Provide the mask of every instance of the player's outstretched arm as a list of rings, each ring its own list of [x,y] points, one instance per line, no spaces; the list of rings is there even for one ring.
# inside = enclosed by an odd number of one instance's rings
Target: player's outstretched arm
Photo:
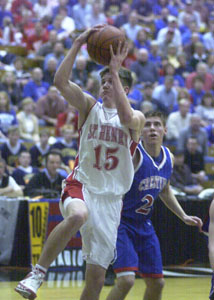
[[[170,186],[170,182],[167,183],[169,184],[167,184],[159,195],[164,204],[187,225],[196,226],[201,230],[202,224],[203,224],[201,219],[196,216],[188,216],[184,211],[178,201],[174,195]]]
[[[136,131],[140,134],[145,122],[145,118],[142,112],[131,109],[130,103],[127,97],[127,94],[129,90],[129,87],[123,87],[119,77],[119,71],[122,65],[122,63],[126,57],[128,53],[128,45],[126,42],[123,46],[121,42],[120,42],[117,49],[116,53],[113,52],[112,46],[110,46],[111,60],[109,65],[110,73],[112,78],[113,92],[114,101],[117,108],[118,115],[122,124]]]
[[[64,59],[56,72],[54,80],[55,85],[62,94],[66,100],[80,112],[86,113],[94,103],[96,101],[92,97],[86,96],[78,85],[70,81],[71,72],[77,55],[82,45],[86,42],[89,35],[100,28],[102,26],[98,26],[88,29],[77,37],[73,43],[71,48]]]
[[[209,214],[210,218],[209,227],[209,232],[208,230],[209,236],[208,244],[209,252],[209,258],[211,267],[214,272],[214,198],[213,200],[210,207]]]

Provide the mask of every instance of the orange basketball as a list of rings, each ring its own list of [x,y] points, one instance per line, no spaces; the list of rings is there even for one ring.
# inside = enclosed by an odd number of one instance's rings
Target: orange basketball
[[[97,31],[95,32],[90,35],[87,41],[87,50],[91,59],[99,64],[106,65],[108,65],[110,61],[111,56],[110,51],[110,45],[112,45],[114,53],[117,49],[120,40],[123,44],[126,40],[124,32],[116,27],[109,25],[108,25]]]

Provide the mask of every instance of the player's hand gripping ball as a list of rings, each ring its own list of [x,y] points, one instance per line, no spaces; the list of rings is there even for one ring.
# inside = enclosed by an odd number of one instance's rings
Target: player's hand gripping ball
[[[115,53],[117,49],[118,45],[121,40],[123,46],[124,42],[125,44],[126,38],[124,32],[116,27],[110,25],[106,25],[99,30],[93,33],[88,37],[87,44],[87,49],[88,53],[92,60],[98,63],[98,64],[107,65],[110,63],[111,56],[110,51],[110,45],[112,45],[113,51]]]

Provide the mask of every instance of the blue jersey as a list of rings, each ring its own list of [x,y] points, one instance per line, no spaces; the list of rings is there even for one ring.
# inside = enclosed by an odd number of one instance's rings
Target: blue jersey
[[[150,218],[152,213],[154,200],[155,200],[168,182],[171,176],[172,170],[172,163],[171,156],[169,150],[165,147],[161,146],[162,156],[161,162],[157,164],[154,160],[146,151],[141,143],[139,143],[138,148],[140,152],[140,161],[135,173],[133,182],[131,187],[124,197],[123,202],[123,207],[122,211],[121,220],[129,223],[133,223],[135,226]]]

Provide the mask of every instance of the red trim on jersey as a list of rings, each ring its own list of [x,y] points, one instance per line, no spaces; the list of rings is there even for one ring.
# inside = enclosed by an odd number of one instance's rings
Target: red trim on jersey
[[[138,275],[143,278],[163,278],[164,277],[163,274],[156,274],[150,273],[152,274],[147,274],[136,272],[137,274]]]
[[[82,184],[78,181],[74,179],[71,179],[71,181],[66,181],[66,185],[63,191],[63,193],[61,197],[62,202],[64,202],[66,198],[70,197],[72,198],[76,198],[80,199],[84,201],[84,199],[82,191]]]
[[[138,144],[139,143],[137,143],[134,141],[132,141],[130,148],[131,155],[133,156],[135,151]]]
[[[119,273],[129,271],[138,271],[138,268],[136,267],[126,267],[122,268],[114,269],[115,274],[116,273]]]
[[[136,271],[136,274],[143,278],[163,278],[163,274],[155,274],[151,273],[150,275],[150,273],[148,274],[140,273],[137,267],[126,267],[122,268],[114,269],[114,272],[117,273],[127,272],[132,271]]]

